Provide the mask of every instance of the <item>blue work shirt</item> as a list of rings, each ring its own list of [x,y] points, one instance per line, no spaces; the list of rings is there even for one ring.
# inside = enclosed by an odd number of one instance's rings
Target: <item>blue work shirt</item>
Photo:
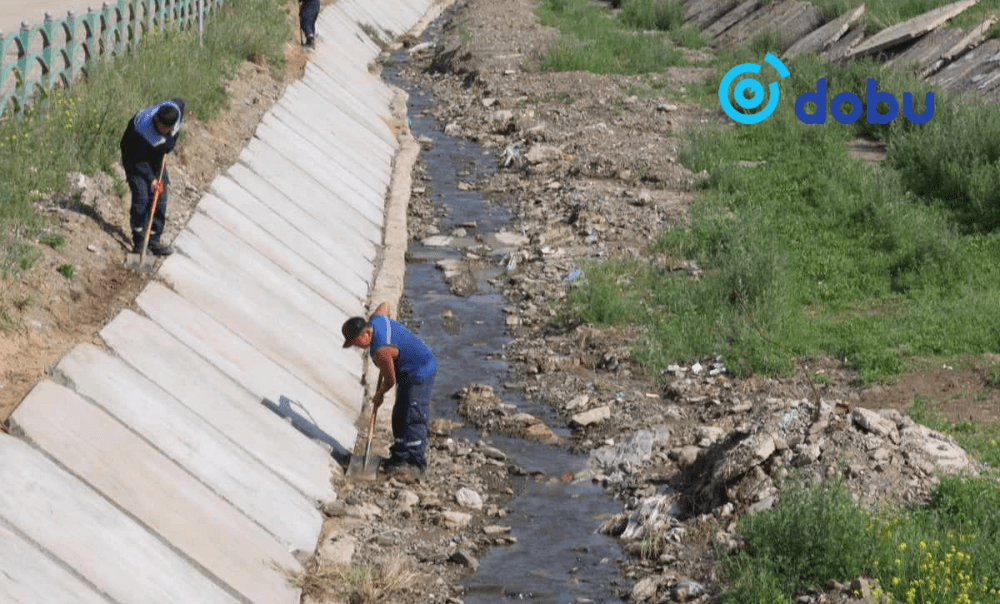
[[[410,383],[417,383],[422,382],[436,371],[437,365],[436,358],[430,349],[421,339],[395,320],[390,319],[384,315],[376,315],[369,321],[373,329],[369,352],[373,360],[377,351],[384,346],[393,346],[398,349],[399,355],[394,362],[398,380],[405,379]]]

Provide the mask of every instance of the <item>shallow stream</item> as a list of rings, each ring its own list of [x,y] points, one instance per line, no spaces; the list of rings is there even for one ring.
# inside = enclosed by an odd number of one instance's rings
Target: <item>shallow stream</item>
[[[508,367],[501,357],[507,340],[502,292],[488,282],[502,271],[504,251],[492,238],[493,233],[512,229],[510,213],[484,199],[477,190],[459,190],[459,181],[475,181],[496,168],[496,155],[473,143],[444,135],[442,126],[429,112],[435,101],[432,92],[419,88],[399,73],[408,61],[406,50],[396,52],[382,73],[386,81],[407,91],[411,133],[415,138],[433,141],[422,148],[420,160],[426,172],[428,189],[435,204],[446,209],[439,228],[444,236],[461,227],[469,237],[481,236],[493,250],[486,268],[475,273],[476,291],[468,296],[453,296],[435,262],[444,259],[462,259],[463,251],[448,247],[430,247],[414,241],[408,248],[404,295],[413,314],[406,324],[434,350],[439,362],[432,403],[432,417],[463,421],[456,414],[457,403],[452,395],[472,382],[491,385],[503,401],[544,420],[556,433],[565,435],[565,428],[555,423],[547,408],[525,401],[517,391],[504,388]],[[509,525],[517,544],[494,548],[481,560],[478,571],[466,583],[465,604],[484,604],[511,601],[563,604],[588,602],[614,604],[625,602],[617,596],[620,579],[616,562],[624,557],[615,539],[596,533],[602,518],[622,510],[599,486],[586,482],[564,482],[558,477],[584,469],[587,460],[550,446],[523,440],[490,436],[485,439],[530,473],[543,472],[547,479],[526,478],[520,495],[510,502],[504,524]],[[456,435],[474,442],[482,438],[478,431],[463,427]],[[427,29],[423,40],[429,40],[440,29],[445,15]],[[447,324],[441,319],[448,310],[453,317]]]

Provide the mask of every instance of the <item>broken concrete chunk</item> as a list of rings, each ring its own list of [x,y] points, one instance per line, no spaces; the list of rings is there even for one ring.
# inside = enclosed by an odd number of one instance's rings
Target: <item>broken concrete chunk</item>
[[[886,49],[894,47],[919,37],[934,29],[978,3],[980,0],[961,0],[935,9],[906,21],[886,28],[859,44],[849,53],[847,57],[872,55]]]
[[[605,405],[573,416],[570,421],[570,424],[575,427],[584,427],[610,419],[611,415],[611,410],[609,406]]]
[[[865,13],[866,5],[862,4],[848,11],[839,17],[814,30],[794,43],[785,52],[782,56],[783,59],[789,59],[806,52],[824,50],[842,37],[849,30],[852,23],[858,19]]]
[[[867,431],[882,437],[888,437],[893,442],[897,444],[901,441],[895,423],[891,420],[883,417],[877,413],[870,410],[858,407],[854,409],[852,413],[852,420],[859,426]]]

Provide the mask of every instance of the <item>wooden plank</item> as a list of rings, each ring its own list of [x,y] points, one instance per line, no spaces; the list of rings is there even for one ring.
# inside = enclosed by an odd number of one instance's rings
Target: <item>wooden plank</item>
[[[839,39],[849,30],[852,23],[865,14],[866,4],[862,4],[857,7],[846,12],[839,17],[814,30],[807,35],[801,38],[789,47],[782,56],[783,59],[790,59],[806,52],[819,52],[825,50]]]
[[[873,55],[879,52],[899,45],[917,38],[938,27],[978,3],[980,0],[961,0],[935,9],[906,21],[886,28],[859,44],[849,53],[848,57]]]

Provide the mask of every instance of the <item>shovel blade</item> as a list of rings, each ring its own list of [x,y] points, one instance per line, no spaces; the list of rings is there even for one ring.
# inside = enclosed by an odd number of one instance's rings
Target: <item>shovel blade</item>
[[[140,254],[130,253],[126,256],[125,267],[132,270],[147,272],[152,271],[155,267],[155,256],[148,254],[143,258]]]
[[[348,466],[347,475],[349,479],[356,480],[375,481],[377,474],[377,470],[380,464],[381,459],[377,456],[368,458],[366,464],[366,457],[359,455],[353,455]]]

